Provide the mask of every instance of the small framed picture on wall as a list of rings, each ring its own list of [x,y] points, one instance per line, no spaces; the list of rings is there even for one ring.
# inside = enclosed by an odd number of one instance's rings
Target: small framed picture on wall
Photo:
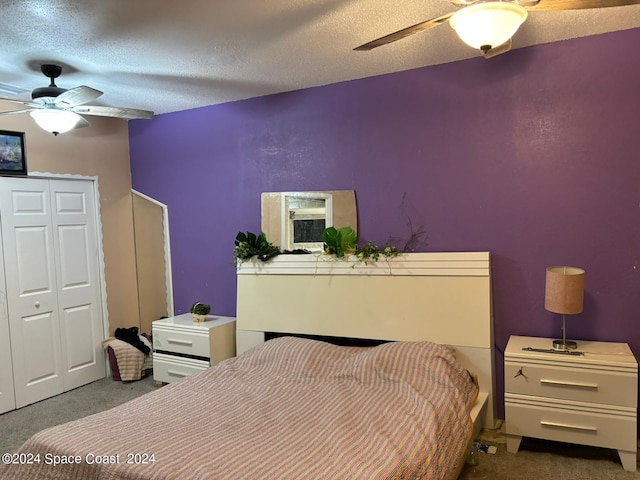
[[[24,138],[24,133],[2,130],[0,130],[0,175],[27,176],[27,171]]]

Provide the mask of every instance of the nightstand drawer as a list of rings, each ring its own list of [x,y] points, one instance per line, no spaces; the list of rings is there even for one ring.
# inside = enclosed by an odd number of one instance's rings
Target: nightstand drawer
[[[153,332],[154,350],[159,350],[206,358],[210,358],[209,345],[209,336],[208,331],[203,333],[195,332],[172,330],[165,330],[154,326]]]
[[[523,361],[505,361],[505,392],[560,399],[637,408],[637,375],[627,372],[609,371],[561,366],[542,365]]]
[[[153,358],[154,380],[167,383],[171,383],[191,375],[209,368],[209,362],[189,358],[166,355],[159,353],[154,353]]]
[[[538,438],[636,452],[636,420],[634,411],[615,411],[585,406],[583,411],[572,405],[540,401],[538,402],[522,401],[512,398],[505,398],[506,430],[507,435],[528,436]]]

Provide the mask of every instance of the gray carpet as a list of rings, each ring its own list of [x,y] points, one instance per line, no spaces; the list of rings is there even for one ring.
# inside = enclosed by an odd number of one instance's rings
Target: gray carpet
[[[507,453],[503,435],[498,431],[484,431],[479,441],[498,447],[496,454],[477,453],[478,466],[465,465],[459,480],[520,480],[563,479],[624,480],[640,479],[640,473],[624,472],[616,451],[530,439],[523,439],[520,450],[517,454]],[[0,415],[0,453],[16,451],[23,442],[40,430],[113,407],[159,387],[150,376],[140,381],[125,383],[104,379],[32,405]]]
[[[153,380],[152,376],[148,376],[142,380],[134,382],[116,382],[109,377],[16,410],[0,415],[0,453],[14,452],[32,435],[43,429],[96,413],[123,403],[160,387]]]
[[[617,452],[613,450],[524,438],[517,454],[507,452],[504,437],[501,432],[485,431],[481,434],[480,442],[498,447],[496,454],[476,453],[478,466],[466,464],[459,480],[531,480],[548,479],[631,480],[640,478],[640,472],[630,472],[624,471]]]

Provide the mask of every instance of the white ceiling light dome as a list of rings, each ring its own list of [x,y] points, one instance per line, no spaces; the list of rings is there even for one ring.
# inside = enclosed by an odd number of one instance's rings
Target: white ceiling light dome
[[[66,132],[74,128],[78,122],[82,117],[74,112],[63,110],[48,108],[50,109],[44,109],[31,111],[30,115],[41,128],[55,135]]]
[[[503,44],[511,38],[526,19],[528,14],[524,8],[514,3],[496,1],[473,4],[458,11],[450,18],[450,24],[457,34],[465,43],[473,48],[485,51]]]

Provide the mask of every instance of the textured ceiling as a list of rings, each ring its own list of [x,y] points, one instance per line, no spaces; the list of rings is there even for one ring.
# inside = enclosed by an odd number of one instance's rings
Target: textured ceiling
[[[56,83],[63,88],[87,85],[105,92],[95,104],[146,109],[159,114],[426,66],[479,56],[476,52],[462,43],[451,28],[445,24],[368,52],[354,52],[352,48],[383,35],[456,9],[446,0],[69,0],[7,0],[0,3],[1,54],[0,59],[0,94],[27,99],[32,88],[47,86],[48,80],[38,71],[41,63],[56,63],[63,66],[63,73]],[[640,27],[640,5],[565,12],[533,12],[514,38],[514,48],[625,29]]]

